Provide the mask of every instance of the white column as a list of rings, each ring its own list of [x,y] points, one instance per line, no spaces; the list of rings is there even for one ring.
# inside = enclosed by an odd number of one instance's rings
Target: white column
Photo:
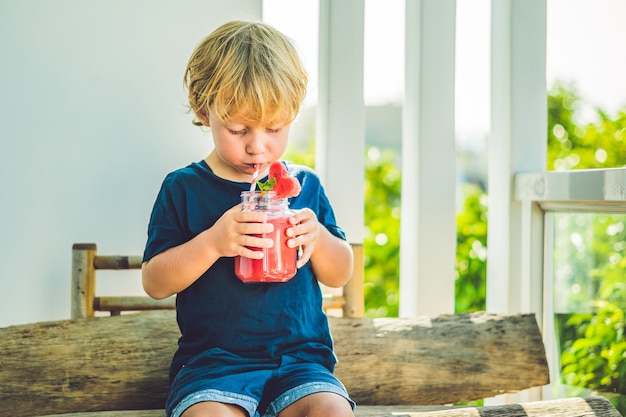
[[[365,115],[363,93],[363,56],[364,0],[344,0],[338,1],[320,0],[319,57],[319,96],[316,127],[316,170],[320,175],[330,199],[333,203],[338,223],[344,228],[351,243],[362,243],[364,223]]]
[[[491,135],[488,152],[489,165],[488,169],[489,217],[487,280],[487,311],[502,313],[531,312],[540,313],[542,304],[542,254],[543,236],[542,213],[536,206],[515,201],[513,186],[515,173],[545,171],[547,147],[547,100],[545,68],[546,64],[546,0],[498,0],[492,2],[491,83]]]
[[[543,325],[543,213],[537,205],[527,201],[519,201],[514,198],[514,177],[516,173],[545,171],[547,150],[546,34],[546,0],[492,0],[491,69],[491,134],[488,152],[488,182],[489,204],[488,217],[487,310],[496,313],[535,313],[539,325]],[[537,400],[541,398],[541,389],[534,389],[488,400],[490,405],[500,402],[515,402]]]
[[[402,165],[402,200],[400,266],[400,316],[434,315],[454,312],[454,271],[456,247],[455,204],[456,175],[455,162],[454,107],[455,26],[456,0],[406,0],[406,87],[403,114]]]

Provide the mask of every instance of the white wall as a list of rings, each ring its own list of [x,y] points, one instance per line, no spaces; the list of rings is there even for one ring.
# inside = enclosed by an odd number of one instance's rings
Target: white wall
[[[70,309],[71,246],[77,242],[97,242],[100,254],[142,254],[151,207],[161,182],[167,172],[204,157],[211,148],[211,138],[191,125],[191,118],[186,112],[182,77],[187,58],[198,41],[221,23],[234,18],[261,18],[261,0],[181,0],[177,1],[127,0],[90,1],[80,0],[0,0],[0,326],[68,318]],[[139,280],[122,273],[108,285],[99,281],[99,292],[106,293],[113,289],[142,294]]]

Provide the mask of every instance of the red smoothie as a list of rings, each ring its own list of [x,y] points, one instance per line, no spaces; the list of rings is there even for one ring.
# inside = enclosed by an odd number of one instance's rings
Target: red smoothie
[[[296,248],[289,248],[286,243],[288,239],[286,231],[291,225],[285,216],[269,218],[267,222],[273,224],[274,228],[273,232],[264,235],[264,237],[273,239],[274,245],[270,248],[251,248],[254,250],[263,251],[265,256],[261,259],[254,259],[238,256],[235,259],[235,273],[240,280],[244,282],[285,282],[292,278],[296,272],[296,268],[297,252]]]

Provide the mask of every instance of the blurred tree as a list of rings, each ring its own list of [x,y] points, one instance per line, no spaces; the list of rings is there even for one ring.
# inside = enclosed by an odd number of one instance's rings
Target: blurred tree
[[[548,170],[586,169],[595,168],[612,168],[624,166],[626,162],[626,109],[618,113],[617,117],[611,118],[601,109],[585,109],[574,87],[557,83],[548,93]],[[584,123],[581,114],[584,110],[593,113],[596,121]]]

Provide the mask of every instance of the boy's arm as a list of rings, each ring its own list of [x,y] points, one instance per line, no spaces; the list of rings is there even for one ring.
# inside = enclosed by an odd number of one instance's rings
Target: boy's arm
[[[318,281],[330,287],[340,287],[349,281],[353,270],[353,253],[349,244],[344,240],[334,235],[322,224],[318,221],[317,216],[311,209],[305,208],[296,211],[290,220],[293,226],[286,231],[291,238],[287,242],[290,247],[302,246],[303,250],[297,265],[300,268],[310,260],[315,275]]]
[[[179,292],[190,286],[194,282],[211,266],[215,263],[219,256],[214,245],[212,245],[211,229],[207,229],[189,241],[160,253],[142,264],[142,281],[144,289],[149,296],[156,299],[163,299]]]
[[[321,223],[319,226],[320,231],[318,240],[311,256],[311,260],[314,272],[319,282],[327,286],[336,288],[345,285],[349,280],[353,271],[353,253],[351,247],[346,241],[335,236],[328,231]]]
[[[273,244],[271,239],[265,239],[252,236],[270,232],[272,228],[271,224],[264,223],[267,214],[260,212],[242,212],[240,204],[225,212],[215,224],[184,243],[166,250],[160,253],[142,264],[142,281],[144,289],[148,295],[156,299],[163,299],[186,289],[205,273],[220,257],[241,255],[251,258],[260,258],[263,252],[250,250],[249,247],[269,247]]]

